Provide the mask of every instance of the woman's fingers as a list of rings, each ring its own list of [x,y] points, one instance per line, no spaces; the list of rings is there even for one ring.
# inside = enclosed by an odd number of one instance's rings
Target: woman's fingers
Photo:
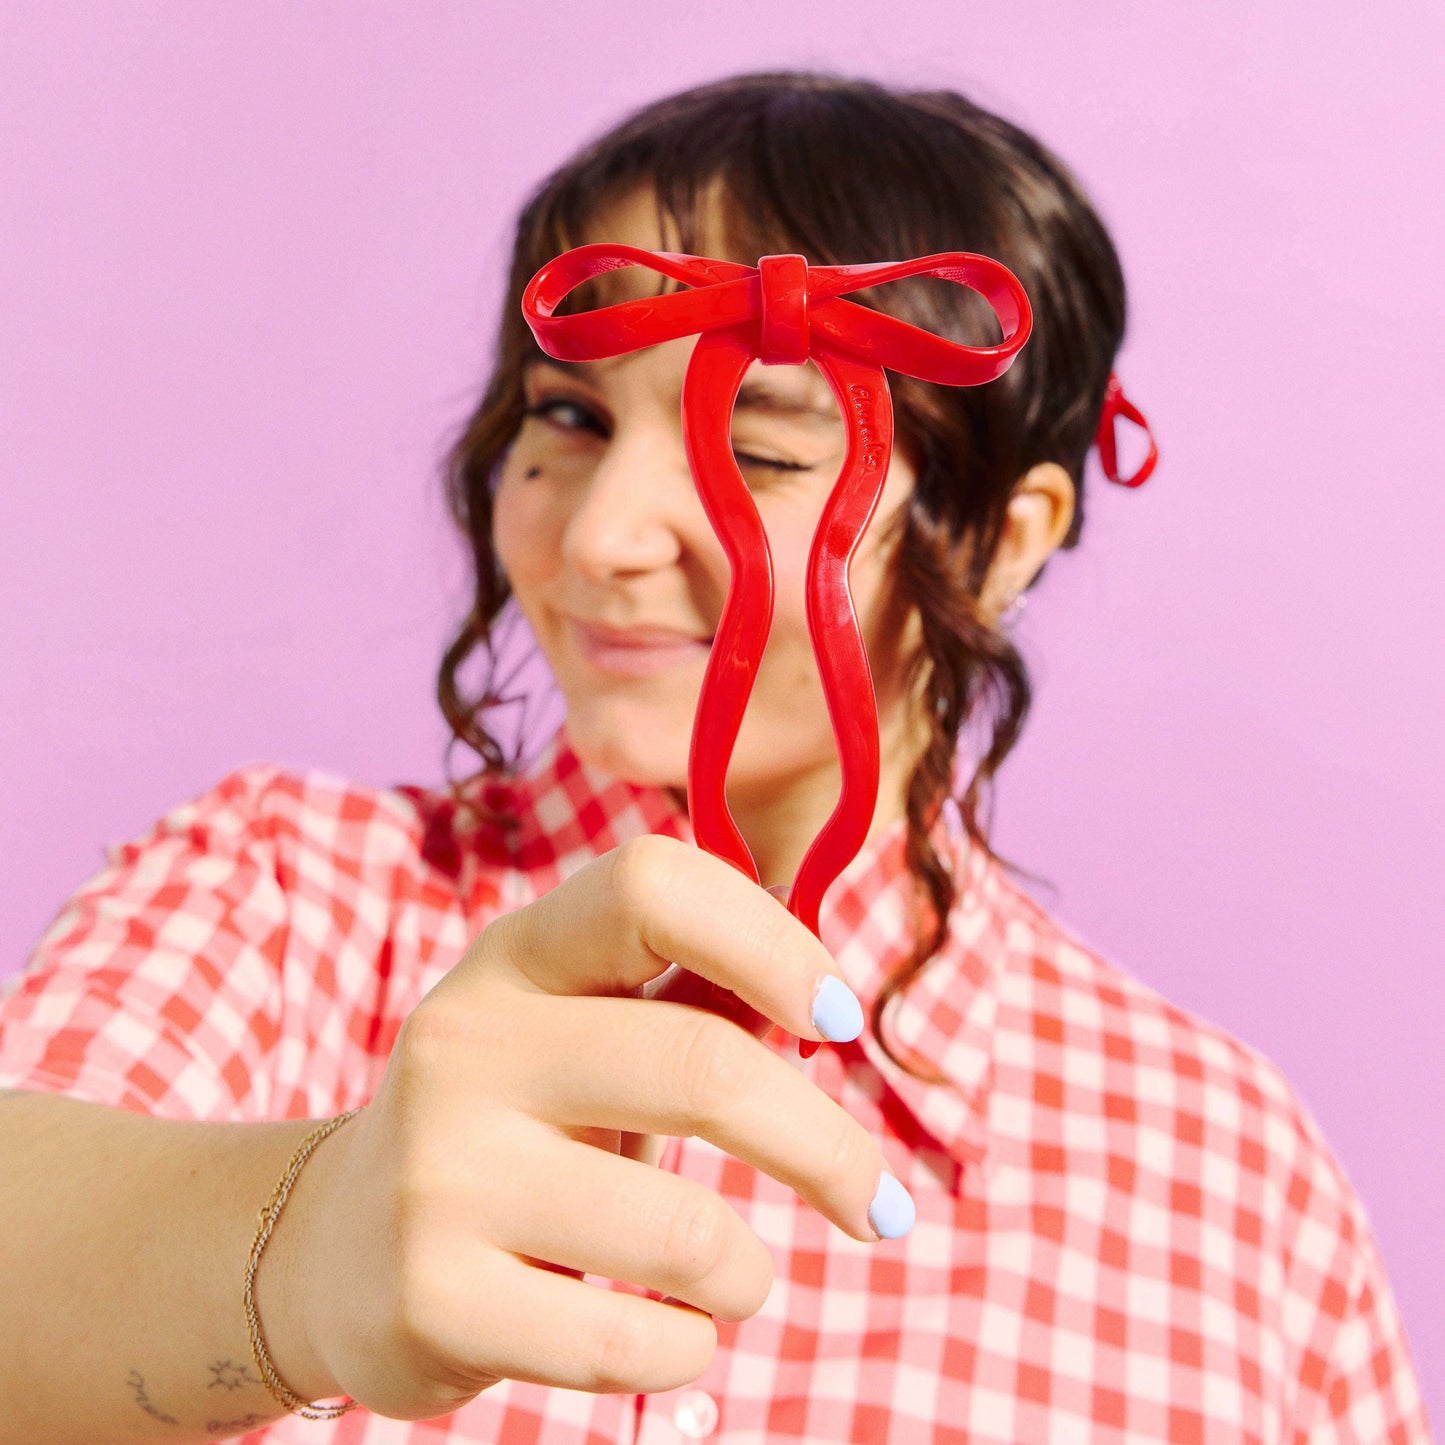
[[[447,1364],[449,1374],[475,1381],[478,1389],[498,1378],[600,1393],[648,1393],[672,1389],[697,1378],[708,1367],[716,1348],[716,1327],[709,1315],[683,1304],[664,1304],[620,1291],[610,1291],[563,1274],[545,1271],[463,1234],[448,1238],[448,1256],[409,1305],[409,1325]]]
[[[697,1136],[779,1180],[854,1238],[876,1240],[867,1215],[885,1165],[881,1152],[867,1130],[784,1059],[734,1025],[701,1010],[664,1002],[614,998],[550,998],[520,1005],[547,1022],[557,1055],[568,1059],[568,1068],[558,1069],[550,1050],[517,1060],[507,1085],[535,1116],[563,1128],[590,1126],[650,1135]]]
[[[513,1207],[489,1221],[488,1236],[502,1250],[567,1269],[633,1283],[695,1306],[718,1319],[737,1321],[750,1317],[764,1304],[774,1275],[771,1254],[733,1208],[712,1191],[695,1182],[642,1165],[538,1127],[538,1138],[529,1145],[525,1174],[535,1180],[535,1188],[521,1188],[525,1207]],[[562,1178],[569,1182],[566,1191],[554,1187]]]
[[[677,840],[647,835],[630,841],[589,865],[535,903],[494,922],[439,987],[454,994],[485,983],[500,968],[511,968],[536,989],[555,995],[631,994],[674,963],[732,992],[795,1035],[812,1039],[824,1037],[812,1021],[815,996],[828,977],[835,980],[828,996],[847,994],[842,1026],[834,1025],[834,1038],[855,1036],[863,1021],[830,954],[816,938],[769,895],[724,862]]]

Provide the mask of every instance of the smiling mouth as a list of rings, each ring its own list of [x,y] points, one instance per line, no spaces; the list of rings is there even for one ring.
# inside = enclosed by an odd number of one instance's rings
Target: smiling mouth
[[[713,639],[655,627],[616,629],[581,622],[574,619],[571,625],[578,650],[587,662],[599,670],[619,676],[648,676],[708,656]]]

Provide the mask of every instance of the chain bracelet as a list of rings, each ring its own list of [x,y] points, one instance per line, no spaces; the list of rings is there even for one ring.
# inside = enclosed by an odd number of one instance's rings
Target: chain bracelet
[[[290,1412],[306,1419],[330,1420],[357,1408],[357,1402],[349,1399],[339,1405],[314,1405],[302,1399],[283,1382],[271,1361],[255,1304],[254,1283],[259,1261],[301,1168],[322,1140],[359,1112],[358,1108],[333,1118],[309,1134],[296,1151],[267,1205],[259,1211],[259,1223],[246,1269],[243,1301],[254,1359],[269,1393]]]

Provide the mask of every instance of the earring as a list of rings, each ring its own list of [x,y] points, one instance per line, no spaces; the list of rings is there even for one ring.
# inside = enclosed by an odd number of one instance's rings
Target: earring
[[[1021,618],[1027,603],[1027,596],[1024,592],[1011,590],[1008,595],[999,617],[999,626],[1005,630],[1011,630]]]

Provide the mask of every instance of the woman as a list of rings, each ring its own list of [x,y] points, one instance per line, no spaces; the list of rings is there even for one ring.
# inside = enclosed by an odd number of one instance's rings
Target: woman
[[[762,75],[712,85],[649,106],[550,176],[520,217],[496,370],[454,453],[451,498],[477,565],[475,604],[440,671],[443,711],[487,766],[449,796],[244,768],[128,846],[58,916],[0,1014],[1,1149],[22,1164],[0,1195],[7,1324],[0,1436],[61,1441],[595,1441],[697,1438],[798,1441],[1424,1439],[1425,1428],[1399,1324],[1361,1207],[1311,1122],[1267,1063],[1113,970],[1006,878],[979,820],[989,781],[1019,734],[1030,692],[1006,619],[1056,549],[1080,538],[1083,470],[1124,326],[1124,286],[1110,238],[1066,169],[1033,139],[963,99],[810,76]],[[884,769],[870,840],[827,898],[819,942],[763,890],[691,845],[683,788],[694,707],[729,576],[686,469],[677,402],[690,339],[585,366],[549,362],[525,330],[520,289],[543,261],[592,239],[744,260],[796,251],[821,264],[976,250],[1012,268],[1034,303],[1035,334],[1003,379],[961,392],[894,378],[900,444],[851,578],[878,691]],[[819,509],[843,456],[843,427],[814,368],[753,368],[734,420],[733,444],[771,538],[779,605],[729,779],[729,803],[767,884],[785,887],[835,801],[839,768],[802,613],[802,571]],[[510,599],[528,620],[567,701],[564,729],[530,769],[512,770],[485,726],[505,683],[467,695],[459,671],[491,639]],[[870,304],[958,340],[991,342],[987,308],[961,289],[917,281],[881,288]],[[785,1030],[760,1041],[714,1013],[642,995],[671,960],[727,990]],[[655,290],[655,278],[629,269],[577,293],[582,308]],[[978,759],[954,774],[964,726]],[[827,1043],[799,1061],[787,1036]]]

